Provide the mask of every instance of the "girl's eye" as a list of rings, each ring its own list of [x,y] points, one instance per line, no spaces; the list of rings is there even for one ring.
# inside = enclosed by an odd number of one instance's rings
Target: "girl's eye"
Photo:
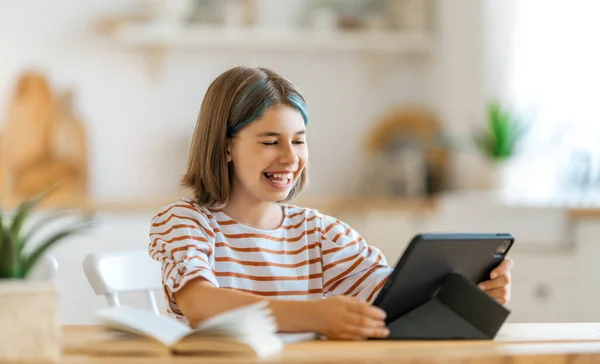
[[[274,146],[278,144],[278,142],[276,141],[272,141],[268,142],[262,142],[263,145],[268,146]],[[292,142],[294,144],[305,144],[305,141],[303,140],[297,140]]]

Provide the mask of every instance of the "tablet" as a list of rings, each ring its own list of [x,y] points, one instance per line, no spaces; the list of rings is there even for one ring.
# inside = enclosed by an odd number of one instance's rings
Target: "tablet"
[[[511,234],[500,233],[498,234],[421,234],[414,237],[401,257],[386,283],[374,300],[373,305],[382,308],[386,313],[386,325],[429,300],[435,293],[446,276],[451,273],[459,273],[475,284],[489,279],[491,271],[498,266],[510,250],[515,240]]]

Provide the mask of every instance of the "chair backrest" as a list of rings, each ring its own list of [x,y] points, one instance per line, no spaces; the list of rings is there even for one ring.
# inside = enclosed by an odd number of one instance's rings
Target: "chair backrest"
[[[30,272],[28,273],[26,278],[32,280],[55,280],[57,277],[58,268],[58,264],[56,260],[53,256],[48,254],[44,254],[37,262]]]
[[[153,260],[145,249],[138,249],[88,254],[84,259],[83,268],[88,281],[97,295],[105,295],[110,306],[120,306],[119,294],[134,292],[144,292],[147,296],[151,309],[155,314],[160,315],[155,296],[153,291],[162,290],[161,275],[161,266],[160,262]]]

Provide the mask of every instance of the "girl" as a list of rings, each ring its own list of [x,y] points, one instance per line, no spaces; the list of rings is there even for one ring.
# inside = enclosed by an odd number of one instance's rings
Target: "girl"
[[[262,300],[268,300],[281,332],[316,332],[334,339],[385,338],[389,333],[384,324],[385,313],[370,304],[392,271],[380,251],[369,245],[347,224],[313,210],[284,203],[296,197],[306,184],[308,155],[305,127],[308,121],[305,100],[296,87],[283,77],[267,69],[238,67],[224,72],[209,87],[202,104],[191,147],[188,169],[182,183],[193,191],[193,197],[167,204],[152,220],[149,250],[151,256],[162,263],[162,279],[169,312],[177,318],[192,325],[216,314]],[[484,282],[482,287],[504,304],[508,300],[511,262],[507,260],[493,272],[491,281]]]

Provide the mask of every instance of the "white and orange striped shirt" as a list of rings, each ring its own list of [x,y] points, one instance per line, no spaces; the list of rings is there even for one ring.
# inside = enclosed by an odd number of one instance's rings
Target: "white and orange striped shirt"
[[[150,230],[149,255],[162,263],[162,280],[165,296],[168,301],[167,311],[179,320],[187,322],[177,305],[173,295],[191,280],[200,277],[217,287],[230,288],[272,298],[301,300],[318,299],[334,295],[351,295],[370,303],[384,284],[391,270],[381,252],[376,248],[368,245],[359,234],[346,224],[315,210],[291,205],[282,205],[285,217],[281,226],[274,230],[261,230],[240,224],[221,211],[200,207],[189,198],[169,203],[153,218]]]

